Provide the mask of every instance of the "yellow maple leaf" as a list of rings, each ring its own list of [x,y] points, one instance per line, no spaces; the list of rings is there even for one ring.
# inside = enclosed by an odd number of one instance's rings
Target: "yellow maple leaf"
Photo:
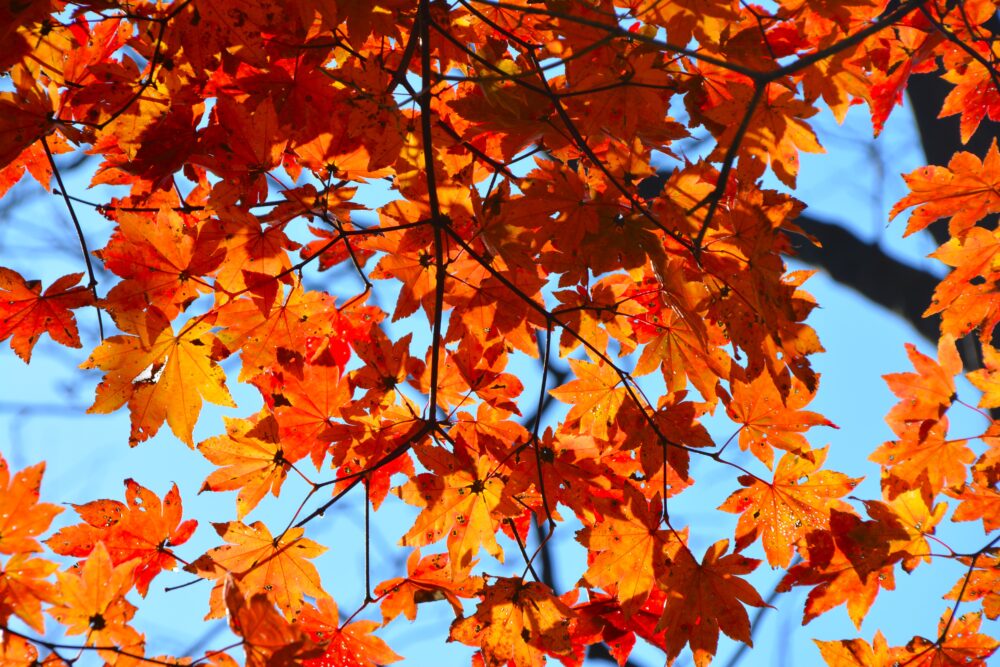
[[[195,318],[175,334],[166,317],[157,309],[151,308],[145,315],[118,325],[133,335],[118,335],[106,338],[81,367],[85,369],[98,368],[107,372],[97,388],[95,401],[87,412],[105,414],[115,411],[127,402],[131,414],[132,430],[129,444],[134,445],[155,435],[165,419],[178,438],[193,448],[192,433],[204,399],[219,405],[236,407],[225,385],[225,374],[212,355],[217,349],[217,339],[210,331],[213,324],[211,317]]]

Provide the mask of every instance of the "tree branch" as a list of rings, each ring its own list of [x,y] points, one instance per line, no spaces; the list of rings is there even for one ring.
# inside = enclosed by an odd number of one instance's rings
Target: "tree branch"
[[[808,216],[801,216],[795,221],[802,229],[818,239],[823,247],[817,247],[802,237],[796,237],[794,245],[796,258],[807,263],[824,269],[836,281],[854,290],[869,300],[904,318],[928,341],[936,342],[939,334],[939,317],[924,318],[923,313],[929,305],[932,294],[939,278],[901,262],[886,254],[878,245],[865,242],[844,227]]]

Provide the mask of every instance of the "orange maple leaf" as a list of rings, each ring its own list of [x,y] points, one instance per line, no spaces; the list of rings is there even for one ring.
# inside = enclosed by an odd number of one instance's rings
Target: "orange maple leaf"
[[[515,468],[508,485],[511,494],[527,502],[523,492],[530,487],[537,503],[534,507],[542,508],[542,494],[543,488],[549,513],[555,512],[560,503],[573,510],[579,518],[589,525],[595,521],[595,497],[606,494],[611,485],[608,475],[609,471],[602,459],[610,448],[590,435],[555,435],[550,427],[533,446],[538,449],[537,459],[533,456],[523,457]]]
[[[358,387],[368,390],[361,401],[365,403],[387,404],[393,402],[396,397],[397,387],[402,385],[407,379],[408,373],[409,348],[412,334],[407,334],[394,342],[378,327],[372,327],[370,339],[357,345],[356,349],[358,356],[364,363],[362,367],[351,372],[349,376],[351,387]]]
[[[420,558],[420,549],[414,549],[407,561],[407,576],[403,578],[393,578],[380,583],[374,590],[374,595],[382,600],[380,606],[383,617],[383,625],[393,620],[401,613],[410,621],[415,620],[417,613],[417,605],[437,600],[446,600],[452,607],[457,617],[462,616],[462,605],[459,599],[471,597],[482,587],[482,578],[469,576],[469,572],[475,561],[460,571],[457,577],[452,576],[448,555],[444,553],[433,554]]]
[[[737,548],[741,548],[761,537],[768,562],[772,566],[787,567],[791,559],[794,544],[811,530],[828,528],[831,508],[850,512],[850,507],[838,499],[852,491],[860,481],[838,472],[819,470],[826,458],[828,448],[784,454],[778,462],[772,484],[748,475],[739,476],[739,480],[746,488],[733,492],[719,508],[724,511],[741,514],[736,527]]]
[[[248,600],[231,574],[227,575],[222,586],[230,626],[234,633],[243,638],[243,646],[246,667],[291,667],[323,653],[323,645],[315,643],[299,625],[289,622],[276,611],[273,602],[263,593],[255,593]]]
[[[975,558],[964,556],[958,559],[961,564],[972,568],[967,579],[965,574],[959,578],[949,592],[943,598],[950,600],[960,600],[967,601],[982,600],[983,612],[989,619],[996,620],[1000,615],[1000,556],[990,556],[982,555]]]
[[[942,103],[940,118],[961,114],[960,125],[960,137],[963,144],[967,143],[980,125],[981,121],[986,117],[995,122],[1000,122],[1000,92],[995,83],[995,65],[984,66],[983,62],[994,63],[1000,54],[995,44],[983,43],[972,39],[965,47],[979,56],[965,62],[947,63],[942,79],[955,84]],[[963,14],[968,10],[963,8]]]
[[[954,616],[954,609],[944,611],[938,626],[938,639],[933,641],[917,635],[906,644],[905,664],[914,667],[950,667],[960,665],[964,667],[985,667],[987,659],[995,653],[1000,644],[995,639],[979,632],[983,614],[979,612],[970,612],[958,617]]]
[[[0,663],[8,667],[34,667],[40,664],[38,660],[38,651],[35,645],[20,636],[5,632],[0,632]]]
[[[199,234],[199,226],[190,219],[165,207],[154,213],[122,212],[116,216],[119,225],[106,247],[95,252],[106,268],[124,279],[110,290],[104,302],[113,312],[140,309],[153,302],[169,317],[174,317],[201,294],[212,291],[212,285],[203,277],[216,270],[226,254],[219,248],[215,239],[206,240],[205,235]]]
[[[984,343],[981,347],[983,368],[974,371],[966,374],[967,379],[978,389],[983,392],[977,407],[991,409],[1000,407],[1000,350],[988,344]]]
[[[38,558],[32,558],[26,553],[19,553],[12,556],[4,565],[0,566],[0,624],[6,624],[12,614],[18,617],[37,632],[44,633],[44,624],[41,606],[43,602],[52,603],[57,599],[55,586],[48,579],[59,568],[56,563]],[[1,658],[0,664],[5,664]]]
[[[315,641],[323,643],[323,654],[302,661],[303,667],[374,667],[390,664],[402,659],[380,638],[370,633],[380,626],[377,622],[364,620],[341,624],[336,603],[327,594],[316,599],[316,606],[309,605],[305,607],[297,621],[305,632]]]
[[[88,646],[108,647],[113,646],[124,648],[141,645],[143,637],[128,624],[136,612],[136,607],[125,599],[125,595],[132,588],[134,570],[137,563],[133,561],[114,566],[106,548],[103,543],[98,543],[86,561],[74,572],[58,572],[58,600],[47,612],[58,622],[66,626],[65,633],[71,635],[86,634],[84,643]],[[113,665],[118,653],[108,650],[98,650],[99,654]]]
[[[435,263],[435,255],[431,247],[431,238],[428,230],[423,228],[407,230],[401,234],[395,251],[382,257],[371,274],[371,278],[378,280],[395,278],[403,284],[392,318],[393,322],[413,314],[421,306],[429,317],[434,308],[435,292],[438,278]]]
[[[227,434],[207,439],[196,447],[208,460],[221,468],[212,472],[205,480],[200,491],[214,491],[239,490],[236,501],[237,519],[242,519],[256,506],[269,490],[277,498],[291,465],[284,455],[276,421],[266,410],[249,419],[236,419],[224,417]]]
[[[569,656],[572,647],[569,631],[569,623],[574,614],[573,610],[553,594],[549,587],[539,582],[526,582],[519,577],[509,578],[500,577],[495,579],[495,583],[486,585],[481,592],[483,598],[472,616],[456,620],[452,625],[449,639],[474,646],[480,645],[486,667],[497,667],[512,664],[522,667],[540,667],[545,664],[544,655]]]
[[[429,472],[419,474],[395,491],[406,503],[424,507],[400,542],[404,546],[426,546],[447,535],[447,545],[454,579],[467,569],[481,546],[492,556],[503,562],[503,551],[495,539],[503,519],[521,514],[521,510],[504,492],[505,484],[496,472],[496,464],[490,456],[479,456],[475,461],[467,456],[459,456],[437,446],[415,446],[418,458]]]
[[[756,106],[739,150],[759,158],[769,164],[780,181],[794,189],[799,168],[799,152],[820,153],[825,152],[812,129],[804,120],[816,114],[819,109],[796,97],[793,92],[777,84],[767,84],[765,99]],[[734,140],[741,118],[745,115],[755,90],[743,82],[726,82],[725,87],[720,86],[722,99],[715,104],[706,104],[703,113],[722,129],[714,155],[719,158]]]
[[[71,274],[58,279],[42,293],[40,283],[36,281],[25,281],[21,275],[10,269],[0,267],[0,342],[10,337],[12,350],[26,363],[30,361],[31,353],[41,334],[46,332],[56,341],[66,346],[80,348],[81,343],[76,322],[71,310],[91,304],[93,300],[92,293],[84,286],[75,286],[83,276],[82,272]]]
[[[609,430],[614,423],[619,409],[627,396],[627,390],[622,384],[622,379],[608,363],[592,363],[588,361],[568,359],[576,379],[549,391],[557,399],[572,406],[566,421],[577,421],[579,433],[590,433],[601,439],[608,439]]]
[[[45,463],[40,463],[17,472],[11,480],[9,465],[0,454],[0,553],[11,554],[42,551],[42,546],[33,538],[47,531],[53,518],[63,510],[59,507],[48,503],[38,503],[41,481],[45,468]]]
[[[917,373],[896,373],[883,376],[892,391],[901,400],[890,411],[885,419],[897,434],[906,430],[906,425],[915,422],[927,422],[922,428],[928,428],[945,414],[956,396],[954,378],[962,369],[962,361],[957,351],[954,338],[944,334],[939,341],[937,362],[920,352],[911,344],[906,345],[907,354]]]
[[[884,443],[869,456],[869,460],[882,465],[884,474],[883,486],[891,498],[904,489],[919,485],[924,479],[932,493],[938,493],[947,486],[958,487],[965,483],[968,475],[967,465],[975,459],[975,455],[964,439],[951,439],[947,437],[948,421],[945,416],[928,428],[918,422],[901,433],[899,439]],[[900,488],[893,480],[903,481],[904,486]]]
[[[625,483],[621,500],[608,500],[597,504],[602,517],[591,527],[586,527],[577,533],[577,540],[589,549],[588,561],[589,565],[581,580],[589,586],[599,587],[616,594],[626,618],[632,615],[640,609],[661,575],[664,562],[680,547],[672,532],[661,527],[662,503],[658,496],[651,504],[631,483]]]
[[[224,329],[219,333],[219,339],[228,349],[240,351],[242,362],[238,380],[244,382],[270,369],[283,368],[299,374],[305,361],[303,352],[307,338],[332,333],[337,311],[334,298],[328,294],[304,289],[296,277],[288,276],[292,286],[286,291],[283,285],[279,285],[274,300],[269,303],[251,298],[239,298],[220,307],[217,324]]]
[[[952,517],[953,521],[969,521],[982,519],[984,531],[989,532],[1000,528],[1000,494],[996,487],[996,483],[989,474],[973,469],[973,483],[966,483],[958,487],[946,489],[947,495],[960,501]]]
[[[940,313],[942,318],[941,332],[959,339],[978,328],[980,340],[989,342],[995,327],[1000,318],[1000,298],[997,294],[996,284],[1000,279],[997,256],[1000,251],[1000,230],[991,231],[975,225],[962,235],[951,239],[930,255],[953,269],[936,287],[929,306],[924,313],[925,317]]]
[[[722,540],[708,547],[700,565],[686,546],[678,550],[666,569],[666,575],[661,581],[667,592],[666,606],[656,630],[670,629],[665,636],[668,664],[672,664],[686,643],[690,644],[696,667],[707,667],[716,652],[720,628],[727,636],[752,646],[749,618],[744,605],[759,607],[768,606],[753,587],[739,576],[749,574],[759,565],[760,561],[735,553],[724,555],[728,548],[729,540]]]
[[[899,659],[902,649],[889,647],[881,631],[877,631],[870,646],[864,639],[849,639],[833,641],[826,641],[814,640],[824,660],[829,667],[892,667],[899,664]]]
[[[230,572],[250,595],[266,592],[288,619],[292,619],[305,605],[305,595],[320,598],[323,594],[319,574],[314,565],[307,560],[326,552],[326,548],[303,536],[304,528],[291,528],[276,538],[261,521],[248,525],[236,521],[225,523],[213,523],[215,530],[228,544],[210,550],[189,565],[184,569],[204,578],[217,579],[216,586],[212,589],[209,614],[205,618],[219,618],[223,612],[223,582]]]
[[[172,570],[177,562],[169,547],[182,545],[190,538],[197,526],[197,520],[181,521],[183,510],[179,491],[175,483],[161,501],[155,494],[131,479],[125,479],[126,503],[110,500],[98,500],[73,507],[85,522],[62,528],[45,542],[57,554],[83,558],[92,553],[97,543],[103,543],[114,565],[136,560],[133,564],[136,589],[144,597],[153,578],[164,570]]]
[[[995,138],[983,161],[969,152],[958,152],[950,159],[948,167],[934,166],[922,167],[903,177],[912,192],[895,204],[890,212],[890,221],[907,208],[916,206],[910,217],[904,236],[920,231],[939,218],[950,217],[949,230],[953,237],[959,238],[978,221],[990,214],[1000,212],[1000,152]]]
[[[294,463],[308,455],[319,470],[329,447],[328,431],[335,417],[341,416],[341,409],[351,404],[352,390],[337,364],[321,365],[306,363],[300,376],[290,369],[280,374],[280,378],[272,374],[275,381],[269,392],[274,415],[279,427],[279,436],[286,458]],[[259,383],[257,388],[265,389]]]
[[[4,167],[35,142],[49,134],[55,127],[52,102],[41,92],[42,88],[33,84],[30,88],[25,87],[16,92],[6,91],[0,94],[0,167]]]
[[[781,592],[789,591],[793,586],[811,586],[803,613],[803,624],[809,623],[822,614],[845,603],[850,618],[858,629],[881,589],[893,590],[895,585],[893,564],[900,556],[890,553],[890,535],[904,537],[906,532],[879,522],[864,522],[854,514],[832,510],[833,530],[815,530],[810,532],[798,548],[805,561],[790,567],[776,589]]]
[[[904,554],[903,568],[910,573],[920,562],[931,563],[931,548],[926,537],[934,534],[935,528],[944,516],[947,509],[946,502],[934,505],[926,489],[914,488],[901,493],[887,503],[876,501],[865,501],[865,506],[869,516],[885,525],[891,525],[891,529],[885,530],[890,552]],[[954,520],[959,520],[956,513]]]
[[[810,450],[808,442],[802,434],[813,426],[821,425],[837,428],[834,424],[819,414],[801,409],[812,400],[814,392],[810,392],[800,381],[793,380],[791,390],[784,397],[768,374],[762,373],[751,382],[736,380],[731,382],[732,398],[722,395],[728,413],[734,422],[742,425],[739,432],[739,444],[741,449],[750,451],[769,468],[773,467],[774,447],[793,453]]]

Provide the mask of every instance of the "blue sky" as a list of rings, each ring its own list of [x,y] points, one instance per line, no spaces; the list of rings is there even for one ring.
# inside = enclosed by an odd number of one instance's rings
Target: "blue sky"
[[[178,551],[189,561],[219,542],[208,522],[234,520],[234,493],[196,494],[212,465],[171,436],[166,426],[153,440],[129,450],[127,411],[108,416],[84,414],[100,374],[76,369],[97,342],[93,310],[80,311],[85,350],[68,350],[43,339],[28,368],[6,348],[0,358],[0,450],[15,470],[40,460],[49,461],[42,494],[49,502],[80,503],[99,498],[123,499],[123,479],[130,476],[162,496],[174,481],[180,485],[186,515],[202,521],[194,539]],[[809,433],[813,446],[831,445],[827,467],[867,478],[856,495],[872,498],[878,495],[878,468],[865,460],[870,452],[892,435],[882,418],[895,401],[880,375],[910,370],[903,345],[906,340],[935,355],[909,325],[819,274],[805,284],[822,306],[810,318],[828,351],[813,360],[822,377],[819,394],[810,408],[823,413],[841,429],[817,428]],[[826,114],[813,119],[828,155],[803,155],[798,195],[816,216],[846,224],[865,239],[876,240],[891,254],[922,268],[941,271],[926,255],[935,248],[924,234],[901,240],[904,219],[886,227],[887,209],[906,192],[899,175],[920,165],[922,158],[908,110],[897,110],[879,141],[872,145],[864,108],[854,108],[841,128]],[[0,263],[47,284],[64,273],[84,270],[73,230],[58,198],[38,197],[8,210],[0,228]],[[892,643],[903,644],[915,634],[933,636],[946,603],[939,598],[963,572],[949,563],[935,563],[910,575],[898,574],[896,593],[882,592],[859,635],[869,640],[879,627]],[[782,596],[757,627],[757,649],[743,658],[741,665],[815,665],[820,658],[809,638],[835,639],[858,636],[841,607],[803,628],[799,626],[804,594],[798,591]],[[206,611],[209,585],[204,582],[166,594],[162,587],[187,582],[192,576],[180,572],[161,575],[140,607],[135,626],[147,634],[149,653],[185,653],[212,631],[210,626],[190,622]],[[363,507],[357,494],[342,503],[324,519],[310,524],[306,535],[331,547],[317,562],[324,582],[345,612],[353,609],[363,596]],[[399,620],[380,633],[409,665],[466,663],[469,648],[443,644],[451,611],[445,603],[421,605],[417,625]],[[690,525],[695,553],[731,531],[736,518],[713,510],[737,485],[729,472],[696,465],[692,474],[703,483],[677,498],[675,520]],[[394,545],[416,514],[391,497],[373,518],[373,581],[402,575],[407,553]],[[257,392],[232,381],[228,382],[239,409],[222,409],[206,405],[195,433],[196,442],[222,432],[221,416],[248,416],[260,407]],[[278,531],[307,489],[292,475],[278,501],[269,498],[247,520],[261,520]],[[570,524],[557,532],[558,584],[567,588],[582,571],[584,552],[573,540],[574,530]],[[983,541],[978,525],[944,526],[939,533],[957,550],[976,550]],[[102,246],[111,225],[95,212],[80,208],[92,249]],[[958,405],[953,411],[953,433],[977,433],[985,427],[982,417]],[[781,575],[763,564],[751,580],[765,597]],[[516,549],[508,548],[508,570],[483,560],[480,567],[494,575],[522,569]],[[662,653],[638,649],[634,657],[641,666],[662,664]],[[733,427],[712,419],[712,435],[722,443]],[[724,639],[716,665],[724,665],[735,646]],[[226,645],[228,634],[222,631],[198,650]],[[974,404],[978,394],[964,382],[959,395]],[[56,525],[75,523],[75,514],[68,506]],[[38,186],[24,182],[15,194],[33,195]],[[70,189],[83,196],[86,183],[76,182]],[[382,296],[382,306],[391,312],[390,294]],[[237,362],[230,358],[223,366],[232,372]],[[535,390],[526,378],[526,398]],[[690,664],[686,652],[678,664]],[[759,544],[749,554],[760,556]]]

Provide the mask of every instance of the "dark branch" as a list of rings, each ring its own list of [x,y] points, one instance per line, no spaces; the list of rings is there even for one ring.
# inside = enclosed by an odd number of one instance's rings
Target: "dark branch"
[[[802,215],[796,222],[804,230],[817,238],[823,247],[817,247],[802,237],[795,238],[795,258],[823,269],[836,281],[854,290],[872,302],[904,318],[928,341],[936,342],[939,334],[939,321],[937,317],[924,318],[922,314],[928,306],[934,289],[940,279],[928,273],[908,265],[886,254],[878,245],[865,242],[844,227]]]

